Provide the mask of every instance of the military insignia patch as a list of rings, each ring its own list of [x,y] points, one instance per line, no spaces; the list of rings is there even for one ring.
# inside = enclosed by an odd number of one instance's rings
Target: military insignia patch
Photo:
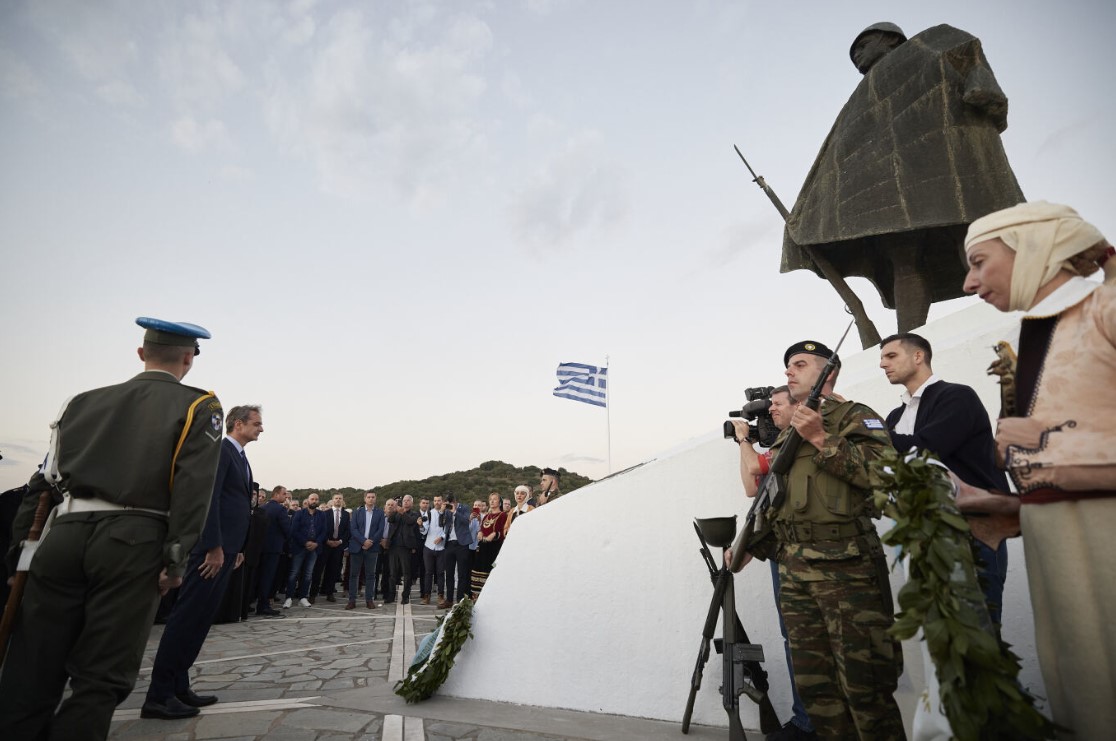
[[[884,430],[885,428],[883,421],[877,418],[867,418],[862,421],[864,425],[867,429],[878,430]]]
[[[816,349],[816,345],[812,343],[806,343],[803,348],[807,351],[813,351]]]
[[[210,425],[210,429],[205,431],[206,436],[215,441],[219,441],[221,437],[222,414],[218,412],[211,415]]]

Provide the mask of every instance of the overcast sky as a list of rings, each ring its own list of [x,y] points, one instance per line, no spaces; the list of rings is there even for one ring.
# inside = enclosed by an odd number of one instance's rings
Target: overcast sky
[[[265,432],[247,451],[264,487],[368,486],[469,468],[493,458],[519,465],[563,466],[596,478],[608,473],[607,410],[551,396],[559,362],[610,363],[612,468],[617,471],[719,427],[726,411],[742,405],[744,387],[780,382],[785,346],[808,337],[832,344],[846,325],[837,293],[811,273],[778,274],[782,221],[732,153],[735,142],[790,206],[837,112],[861,78],[846,55],[853,36],[873,21],[892,20],[910,35],[944,22],[976,34],[1011,104],[1004,144],[1026,196],[1069,203],[1111,237],[1116,231],[1112,121],[1116,121],[1110,35],[1116,21],[1112,2],[706,2],[551,0],[468,2],[10,2],[0,4],[0,390],[0,489],[24,482],[45,453],[51,420],[68,395],[126,379],[139,371],[137,315],[195,322],[213,332],[186,383],[215,390],[225,404],[262,403]],[[866,281],[852,281],[885,335],[895,322]],[[932,320],[977,301],[969,297],[932,307]]]

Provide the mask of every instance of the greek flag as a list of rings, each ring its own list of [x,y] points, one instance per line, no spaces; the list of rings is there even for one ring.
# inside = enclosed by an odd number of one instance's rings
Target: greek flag
[[[579,363],[561,363],[557,369],[557,378],[560,385],[554,389],[553,395],[602,407],[607,407],[607,367],[601,368],[595,366]]]

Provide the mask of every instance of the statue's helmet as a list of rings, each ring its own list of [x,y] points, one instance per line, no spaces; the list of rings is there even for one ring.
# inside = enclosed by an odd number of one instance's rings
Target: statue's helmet
[[[853,57],[853,52],[858,41],[867,34],[874,31],[878,31],[893,34],[899,37],[901,43],[906,41],[907,37],[899,26],[890,22],[878,22],[869,26],[860,32],[854,39],[850,47],[849,54],[851,60]]]

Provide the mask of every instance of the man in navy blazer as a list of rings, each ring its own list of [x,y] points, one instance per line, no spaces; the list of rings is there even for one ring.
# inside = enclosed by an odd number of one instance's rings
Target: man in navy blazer
[[[377,607],[374,601],[377,563],[381,549],[380,541],[385,529],[385,516],[383,510],[376,508],[377,496],[375,492],[370,491],[364,493],[364,506],[354,509],[351,519],[348,551],[350,555],[349,574],[349,588],[347,609],[355,609],[361,568],[364,568],[366,606],[369,610]]]
[[[287,506],[288,490],[282,486],[275,486],[270,500],[263,504],[261,508],[266,517],[267,526],[260,558],[259,571],[260,577],[255,614],[259,616],[274,617],[284,617],[281,612],[270,606],[270,595],[277,573],[279,561],[291,534],[291,520]]]
[[[885,338],[881,343],[881,367],[892,384],[904,386],[906,390],[902,395],[903,404],[888,415],[886,421],[893,445],[902,454],[914,447],[932,452],[963,482],[984,489],[1009,492],[1006,474],[995,467],[995,445],[988,414],[975,391],[969,386],[941,381],[931,369],[932,350],[929,342],[917,334],[904,333]],[[979,540],[975,540],[980,560],[978,571],[983,577],[985,595],[993,621],[1001,623],[1003,591],[1008,562],[1006,542],[1001,540],[996,550]]]
[[[283,608],[290,608],[294,599],[298,598],[300,606],[309,607],[310,603],[307,597],[311,585],[314,567],[320,549],[325,542],[327,534],[327,525],[325,515],[318,511],[319,497],[318,493],[311,493],[307,498],[305,506],[297,511],[292,519],[289,546],[291,557],[291,565],[286,588],[286,597]]]
[[[236,406],[226,416],[227,437],[223,441],[207,519],[200,539],[191,552],[178,599],[170,613],[155,657],[150,685],[140,714],[144,718],[177,719],[197,716],[200,708],[217,702],[217,696],[199,696],[190,689],[188,671],[198,656],[226,590],[231,572],[241,565],[251,512],[252,474],[244,450],[247,444],[256,440],[263,431],[260,406]]]
[[[334,591],[337,583],[341,577],[343,555],[349,546],[350,534],[350,516],[344,505],[344,497],[340,494],[335,494],[331,500],[330,507],[321,510],[326,522],[327,534],[324,546],[320,551],[315,566],[309,598],[312,605],[319,594],[324,594],[328,602],[335,602]]]
[[[446,533],[445,559],[446,605],[453,605],[455,600],[454,574],[457,574],[456,601],[463,599],[470,591],[470,546],[474,540],[470,527],[470,508],[462,502],[458,502],[455,494],[448,495],[442,523]]]

